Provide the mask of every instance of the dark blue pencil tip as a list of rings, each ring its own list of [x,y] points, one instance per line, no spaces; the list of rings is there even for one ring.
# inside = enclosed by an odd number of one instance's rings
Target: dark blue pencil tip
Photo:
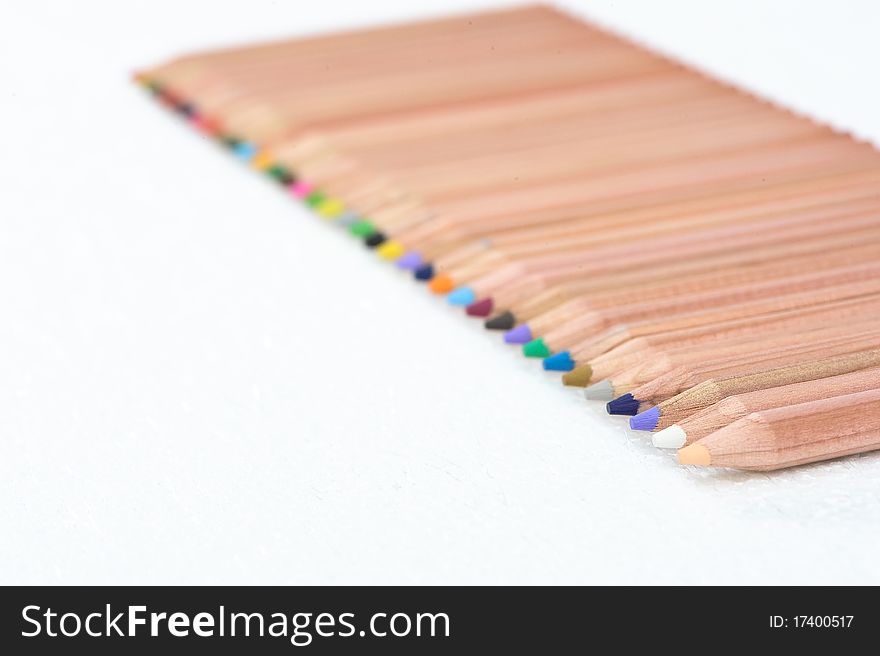
[[[614,415],[625,415],[632,416],[637,414],[639,410],[640,401],[636,400],[629,392],[623,395],[614,399],[606,404],[607,413]]]
[[[414,275],[415,279],[422,281],[427,281],[431,280],[434,276],[434,268],[431,263],[427,263],[415,269]]]
[[[630,418],[630,427],[635,430],[651,431],[655,429],[659,421],[660,415],[660,409],[658,405],[651,408]]]

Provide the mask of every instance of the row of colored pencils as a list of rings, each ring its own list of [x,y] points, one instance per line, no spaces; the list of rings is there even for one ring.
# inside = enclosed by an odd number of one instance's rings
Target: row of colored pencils
[[[376,252],[503,336],[591,399],[606,401],[609,414],[629,415],[631,428],[652,432],[655,446],[678,449],[681,463],[769,470],[880,448],[880,154],[873,147],[716,81],[547,7],[524,8],[187,56],[135,76],[162,101],[311,207],[317,214],[344,227]]]

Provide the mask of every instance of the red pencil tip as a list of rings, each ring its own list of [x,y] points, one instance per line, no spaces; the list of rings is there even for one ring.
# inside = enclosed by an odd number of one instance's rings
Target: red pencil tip
[[[486,297],[488,298],[481,299],[472,303],[466,307],[466,312],[469,316],[486,317],[492,312],[494,304],[491,297]]]

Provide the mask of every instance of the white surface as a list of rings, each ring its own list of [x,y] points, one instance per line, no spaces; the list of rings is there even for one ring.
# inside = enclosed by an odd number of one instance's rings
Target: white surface
[[[689,470],[606,416],[481,329],[375,259],[352,240],[303,211],[269,184],[184,128],[127,83],[132,68],[196,48],[438,13],[476,3],[348,2],[153,2],[3,3],[0,9],[0,116],[4,128],[0,176],[0,582],[11,583],[327,583],[880,582],[877,547],[880,530],[880,456],[872,455],[770,476]],[[876,87],[878,4],[867,2],[647,2],[583,2],[584,11],[619,29],[880,141],[880,109]]]

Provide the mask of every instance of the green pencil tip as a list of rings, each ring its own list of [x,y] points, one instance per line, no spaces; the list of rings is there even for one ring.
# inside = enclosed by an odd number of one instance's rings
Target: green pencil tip
[[[533,358],[546,358],[552,354],[551,350],[546,345],[543,338],[537,338],[523,345],[523,352],[525,356]]]
[[[360,220],[353,223],[349,226],[349,231],[354,235],[358,237],[366,237],[376,232],[376,228],[369,220]]]
[[[314,208],[321,204],[326,199],[326,195],[318,191],[314,191],[305,198],[305,203],[310,207]]]
[[[266,172],[269,176],[274,178],[280,180],[291,177],[291,173],[287,168],[283,166],[278,164],[274,164],[267,169]]]

